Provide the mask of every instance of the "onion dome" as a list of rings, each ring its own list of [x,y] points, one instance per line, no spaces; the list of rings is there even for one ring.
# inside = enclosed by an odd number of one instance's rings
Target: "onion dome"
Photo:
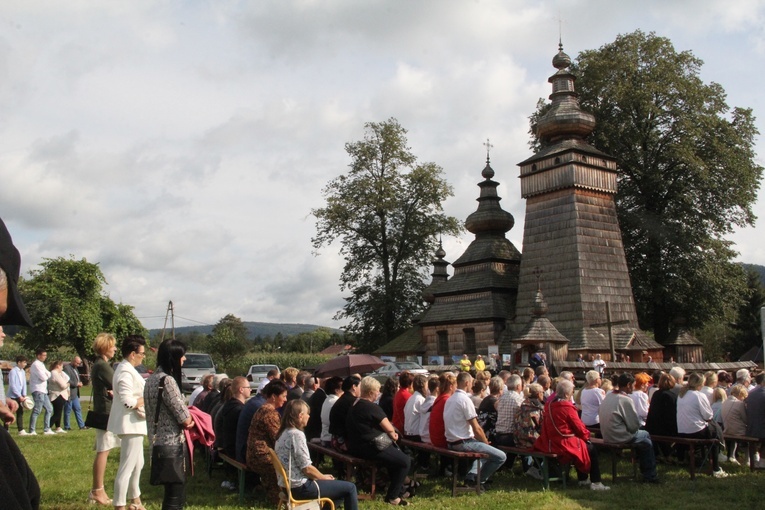
[[[552,102],[550,109],[537,122],[534,128],[538,137],[546,142],[554,142],[569,138],[585,138],[591,134],[595,127],[595,118],[592,114],[582,111],[579,104],[578,95],[575,91],[574,84],[576,77],[567,69],[571,64],[571,59],[563,50],[562,42],[557,53],[551,62],[558,71],[547,80],[552,84],[553,93],[549,96]]]
[[[479,183],[480,195],[478,199],[479,205],[476,211],[468,216],[465,223],[466,229],[472,233],[477,235],[481,233],[501,233],[502,235],[514,227],[514,217],[508,212],[503,210],[499,203],[501,199],[497,194],[498,182],[491,180],[495,173],[491,167],[489,158],[487,154],[486,165],[481,173],[485,180]]]

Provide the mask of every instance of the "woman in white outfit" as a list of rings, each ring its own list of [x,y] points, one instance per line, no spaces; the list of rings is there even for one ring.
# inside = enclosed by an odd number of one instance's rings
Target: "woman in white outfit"
[[[108,423],[107,430],[118,436],[121,442],[120,462],[114,485],[113,503],[115,510],[125,510],[129,498],[131,502],[129,510],[145,510],[141,502],[139,484],[141,471],[144,464],[144,438],[147,434],[147,428],[143,394],[145,383],[143,378],[135,369],[145,358],[146,341],[143,337],[136,335],[126,337],[121,348],[123,359],[115,370],[113,381],[114,396]]]

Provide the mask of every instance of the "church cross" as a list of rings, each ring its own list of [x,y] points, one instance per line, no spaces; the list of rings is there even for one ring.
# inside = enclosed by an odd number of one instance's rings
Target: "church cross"
[[[610,302],[606,300],[606,322],[600,323],[590,324],[590,327],[608,327],[608,335],[612,361],[616,361],[615,351],[615,347],[613,338],[612,333],[612,326],[628,324],[631,322],[627,320],[615,321],[611,320],[610,306]]]
[[[489,161],[490,151],[494,146],[491,144],[489,138],[487,138],[485,143],[484,141],[483,145],[486,147],[487,153],[487,162]]]

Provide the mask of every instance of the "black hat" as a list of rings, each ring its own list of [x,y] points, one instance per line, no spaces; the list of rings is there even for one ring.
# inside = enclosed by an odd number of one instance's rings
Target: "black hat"
[[[7,300],[7,311],[0,319],[0,325],[11,325],[32,326],[32,322],[22,301],[18,289],[18,281],[20,273],[20,266],[21,260],[19,252],[13,244],[12,239],[2,219],[0,219],[0,266],[6,274],[7,278],[8,297]]]

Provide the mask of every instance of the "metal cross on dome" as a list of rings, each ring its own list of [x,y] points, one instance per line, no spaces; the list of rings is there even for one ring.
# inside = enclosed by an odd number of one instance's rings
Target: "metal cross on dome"
[[[486,147],[487,153],[487,162],[489,161],[490,151],[494,146],[491,144],[489,138],[487,138],[485,143],[484,141],[483,145]]]

